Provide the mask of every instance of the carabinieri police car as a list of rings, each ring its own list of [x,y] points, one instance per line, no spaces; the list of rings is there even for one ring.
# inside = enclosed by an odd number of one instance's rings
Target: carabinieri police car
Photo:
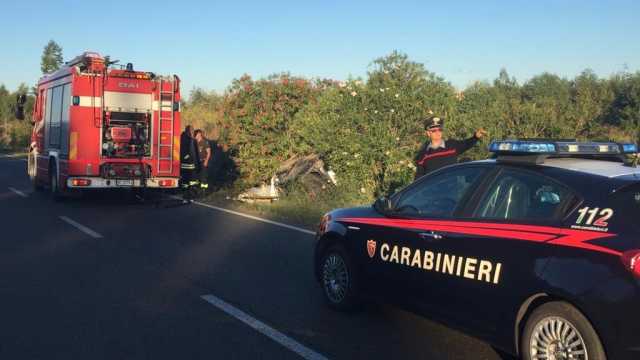
[[[627,154],[638,153],[636,144],[567,141],[509,140],[491,143],[492,159],[448,166],[421,178],[389,198],[379,199],[373,206],[334,210],[323,217],[318,231],[315,255],[315,272],[328,305],[339,310],[351,309],[364,299],[378,298],[446,324],[486,341],[498,349],[525,359],[640,359],[640,170]]]

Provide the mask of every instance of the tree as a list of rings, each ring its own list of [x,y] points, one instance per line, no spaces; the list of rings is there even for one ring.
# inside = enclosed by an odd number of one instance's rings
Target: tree
[[[567,126],[574,128],[578,138],[589,137],[600,132],[599,125],[603,124],[604,113],[609,108],[614,99],[614,95],[612,89],[608,85],[606,80],[601,80],[592,70],[588,69],[584,71],[572,81],[572,93],[574,108],[572,115],[569,119]]]
[[[55,71],[60,68],[63,62],[62,49],[54,40],[50,40],[44,48],[41,60],[41,69],[44,74],[50,73]]]

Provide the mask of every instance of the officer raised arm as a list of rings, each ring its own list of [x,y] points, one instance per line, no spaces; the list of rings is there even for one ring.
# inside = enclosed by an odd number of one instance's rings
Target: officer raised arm
[[[444,166],[456,163],[458,156],[472,147],[487,133],[484,129],[478,129],[471,138],[463,140],[447,139],[446,142],[443,138],[443,132],[444,118],[432,115],[424,119],[425,130],[429,140],[422,145],[415,157],[416,172],[415,179],[417,179]]]

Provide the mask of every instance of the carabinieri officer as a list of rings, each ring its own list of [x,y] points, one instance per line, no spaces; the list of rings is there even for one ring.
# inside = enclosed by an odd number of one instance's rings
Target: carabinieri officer
[[[476,131],[473,136],[465,140],[461,140],[449,139],[445,141],[443,138],[443,118],[431,115],[423,121],[429,140],[422,145],[415,158],[416,171],[415,180],[423,176],[444,166],[456,163],[458,156],[475,145],[480,138],[488,133],[482,128]]]

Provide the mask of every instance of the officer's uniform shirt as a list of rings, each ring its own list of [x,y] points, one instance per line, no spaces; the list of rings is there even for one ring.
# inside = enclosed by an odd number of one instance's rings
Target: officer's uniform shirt
[[[433,147],[428,141],[424,143],[418,152],[414,160],[416,168],[415,180],[425,175],[442,167],[456,163],[458,156],[476,144],[478,140],[475,135],[470,138],[463,140],[456,140],[452,139],[444,141],[437,147]]]

